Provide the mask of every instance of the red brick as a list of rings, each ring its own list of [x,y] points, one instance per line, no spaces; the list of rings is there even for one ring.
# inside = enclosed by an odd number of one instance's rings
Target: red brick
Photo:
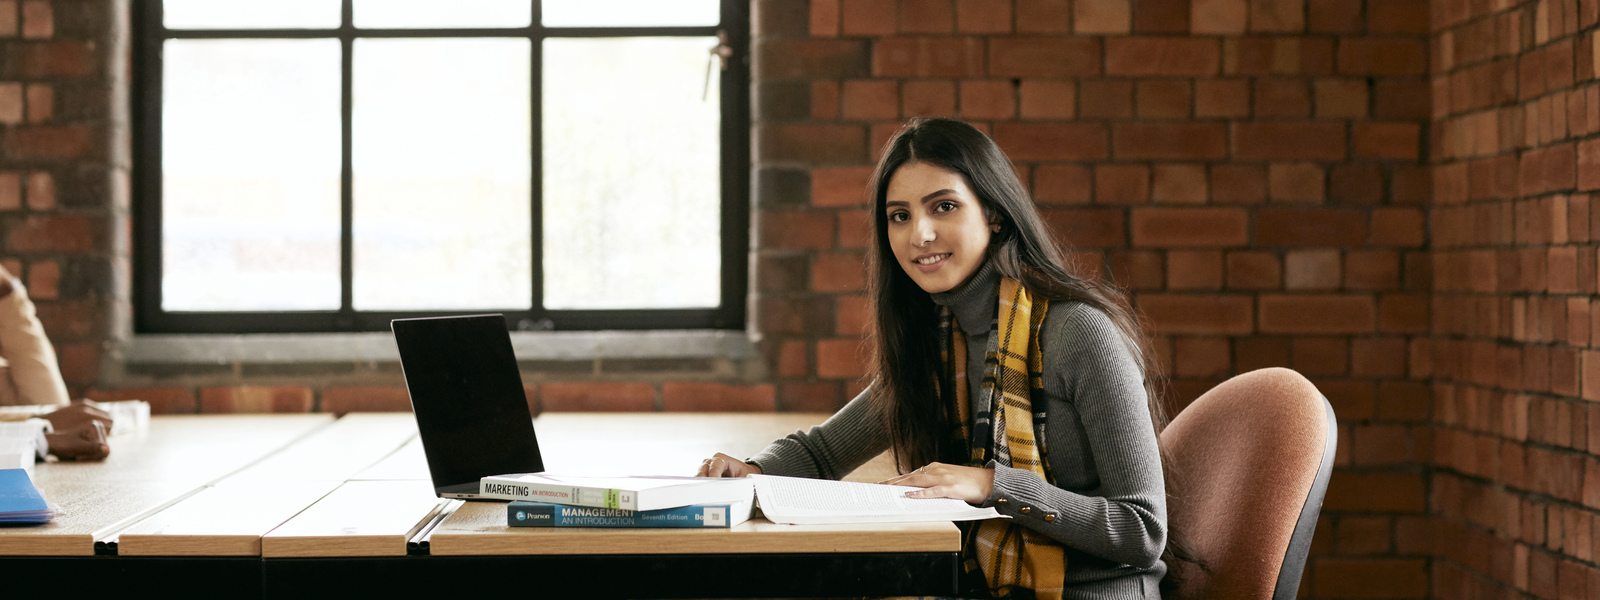
[[[1371,122],[1354,124],[1354,145],[1355,153],[1357,157],[1414,160],[1418,157],[1420,138],[1420,125],[1413,123],[1384,123]]]
[[[1246,251],[1228,252],[1227,259],[1227,286],[1231,289],[1276,289],[1282,285],[1282,266],[1276,255],[1268,252]]]
[[[902,0],[900,14],[900,31],[904,33],[949,33],[953,31],[955,18],[953,0]]]
[[[1362,164],[1350,165],[1336,165],[1329,176],[1328,191],[1331,199],[1337,202],[1353,204],[1379,204],[1385,199],[1383,170],[1379,166],[1371,164]]]
[[[1219,246],[1242,246],[1248,244],[1248,213],[1242,209],[1228,208],[1134,208],[1132,220],[1132,241],[1135,246],[1176,247]]]
[[[867,373],[870,353],[863,341],[858,338],[817,340],[817,375],[824,378],[845,379],[859,378]]]
[[[989,75],[997,77],[1025,77],[1062,78],[1093,76],[1100,75],[1101,57],[1099,40],[1084,38],[1035,37],[992,38],[989,47]]]
[[[817,254],[812,261],[811,278],[813,291],[828,292],[854,292],[863,289],[865,285],[865,275],[862,256],[858,254]]]
[[[893,37],[875,41],[872,54],[872,74],[881,77],[961,77],[982,75],[984,70],[983,61],[984,53],[983,40],[976,38],[920,37]]]
[[[1132,117],[1134,113],[1133,93],[1134,89],[1132,82],[1123,80],[1104,81],[1100,80],[1083,81],[1080,87],[1080,108],[1081,116],[1086,119],[1114,119]]]
[[[1158,290],[1164,286],[1164,272],[1161,253],[1154,251],[1115,252],[1111,259],[1111,269],[1113,273],[1113,280],[1122,287],[1133,290]]]
[[[1023,161],[1061,160],[1071,161],[1103,160],[1107,158],[1107,132],[1104,124],[1086,123],[997,123],[994,128],[994,140],[1012,160]]]
[[[1011,2],[997,2],[990,0],[957,0],[957,19],[959,31],[966,33],[1010,33],[1012,23]]]
[[[1231,295],[1139,294],[1136,301],[1139,311],[1150,320],[1152,331],[1167,334],[1211,334],[1246,335],[1254,332],[1252,297],[1245,295]]]
[[[894,119],[898,117],[900,102],[898,84],[894,81],[865,80],[845,81],[842,88],[842,116],[846,119]]]
[[[1354,79],[1319,79],[1314,82],[1314,93],[1316,101],[1316,116],[1320,118],[1361,118],[1368,115],[1368,86],[1365,81]]]
[[[842,210],[838,212],[838,247],[842,249],[856,249],[865,248],[873,232],[872,218],[869,211],[863,210]]]
[[[810,85],[810,114],[813,119],[826,120],[838,119],[841,101],[841,87],[838,81],[813,81]]]
[[[55,299],[59,296],[60,263],[56,261],[42,261],[31,264],[28,269],[26,286],[30,297],[36,300],[48,300]]]
[[[187,388],[165,387],[152,387],[150,388],[128,388],[113,390],[91,390],[85,395],[88,399],[101,402],[140,400],[150,404],[152,414],[193,414],[198,410],[194,392]]]
[[[1405,208],[1378,208],[1372,212],[1372,240],[1374,244],[1405,247],[1421,247],[1426,241],[1426,218],[1421,209]]]
[[[1081,34],[1108,34],[1127,33],[1131,30],[1132,16],[1131,0],[1075,0],[1073,21],[1075,33]]]
[[[1113,131],[1113,155],[1120,160],[1198,160],[1219,159],[1226,156],[1227,133],[1223,125],[1203,123],[1176,124],[1128,123],[1115,125]]]
[[[1247,0],[1193,0],[1190,10],[1190,31],[1196,35],[1237,35],[1245,32],[1247,23]]]
[[[1231,365],[1228,339],[1217,337],[1180,337],[1174,341],[1174,374],[1185,377],[1222,377],[1227,375]]]
[[[1106,71],[1108,75],[1137,76],[1204,76],[1217,74],[1220,66],[1220,45],[1216,40],[1201,38],[1175,38],[1113,37],[1106,40]]]
[[[1192,95],[1189,81],[1177,81],[1158,80],[1154,81],[1142,81],[1137,84],[1136,101],[1136,112],[1141,118],[1152,119],[1176,119],[1189,117],[1192,104]]]
[[[94,43],[85,41],[66,40],[14,44],[12,48],[19,49],[20,73],[22,77],[33,79],[72,78],[81,78],[92,74],[98,62]]]
[[[106,236],[101,220],[93,217],[51,214],[31,216],[12,223],[6,238],[8,250],[19,252],[75,252],[80,253],[98,250]]]
[[[780,410],[786,412],[808,412],[831,413],[841,407],[840,386],[835,382],[820,382],[816,383],[792,383],[779,385]]]
[[[1237,123],[1233,125],[1233,158],[1245,160],[1341,160],[1345,158],[1345,128],[1343,124],[1314,122],[1257,122],[1253,123]]]
[[[835,162],[860,163],[867,162],[866,131],[860,126],[831,125],[776,125],[757,128],[758,148],[763,161],[797,161],[821,163]]]
[[[1205,167],[1198,165],[1167,165],[1157,164],[1154,169],[1151,197],[1154,202],[1165,203],[1203,204],[1207,198],[1207,181]]]
[[[1222,287],[1223,271],[1222,251],[1214,250],[1173,250],[1168,253],[1167,286],[1169,290],[1217,290]]]
[[[1324,510],[1335,511],[1418,513],[1425,510],[1425,493],[1421,475],[1401,473],[1373,472],[1366,473],[1337,470],[1330,481],[1324,504]],[[1343,593],[1329,593],[1330,597],[1342,597],[1348,595]],[[1320,564],[1329,559],[1322,559],[1318,562],[1320,575]],[[1426,590],[1414,595],[1425,596]],[[1334,394],[1328,394],[1332,402]]]
[[[1346,338],[1334,338],[1318,337],[1316,338],[1297,338],[1292,341],[1291,367],[1303,374],[1312,377],[1346,375],[1349,370],[1350,347]]]
[[[785,249],[825,249],[833,247],[835,226],[834,214],[826,212],[767,212],[761,217],[762,233],[762,246]]]
[[[29,174],[27,180],[27,203],[30,209],[37,211],[50,211],[56,207],[56,188],[54,179],[48,171],[37,171]]]
[[[1396,38],[1347,38],[1339,40],[1337,54],[1338,69],[1341,74],[1386,76],[1401,75],[1424,75],[1428,71],[1424,43],[1419,40]]]
[[[19,173],[11,172],[0,172],[0,210],[14,210],[22,207],[22,178]]]
[[[1284,279],[1285,289],[1296,290],[1335,289],[1339,286],[1341,277],[1341,258],[1338,250],[1307,250],[1288,252],[1285,257],[1285,274]]]
[[[1400,262],[1396,253],[1389,251],[1357,251],[1346,254],[1343,277],[1344,287],[1357,290],[1384,290],[1398,288],[1400,272]]]
[[[1430,116],[1431,108],[1428,101],[1431,96],[1426,81],[1419,79],[1379,79],[1375,84],[1374,116],[1381,119],[1426,119]]]
[[[1070,81],[1040,80],[1028,79],[1022,81],[1019,91],[1021,117],[1025,119],[1071,119],[1076,113],[1076,86]]]
[[[809,4],[810,30],[812,37],[834,37],[839,35],[840,23],[840,0],[811,0]]]
[[[1376,313],[1374,301],[1370,296],[1322,294],[1318,295],[1263,295],[1260,299],[1260,328],[1263,333],[1295,333],[1318,334],[1367,333],[1374,331],[1376,322]]]
[[[1249,83],[1245,80],[1229,79],[1207,79],[1195,81],[1195,115],[1202,118],[1213,117],[1242,117],[1250,114],[1250,106]]]
[[[1017,33],[1066,33],[1070,31],[1071,20],[1071,7],[1068,0],[1016,0],[1014,7]]]
[[[836,335],[843,336],[859,336],[864,334],[872,320],[871,313],[871,306],[864,295],[841,295],[836,300]]]
[[[970,80],[961,82],[959,103],[961,116],[968,119],[1002,119],[1014,116],[1016,109],[1015,89],[1009,81],[985,80]]]
[[[80,158],[87,156],[91,141],[90,128],[83,126],[26,126],[12,128],[5,138],[5,153],[12,158],[55,159]]]
[[[818,206],[853,206],[866,204],[869,193],[867,187],[873,171],[872,167],[831,167],[812,169],[811,176],[812,204]]]
[[[348,387],[329,387],[322,390],[321,412],[331,413],[341,415],[351,412],[411,412],[411,403],[407,389],[402,387],[350,386]]]
[[[1308,0],[1309,31],[1319,33],[1356,33],[1362,31],[1362,0]]]
[[[1045,208],[1040,211],[1045,221],[1064,243],[1078,247],[1121,247],[1126,245],[1124,210],[1112,208],[1057,209]]]
[[[1255,238],[1258,245],[1271,246],[1359,246],[1367,241],[1367,215],[1362,210],[1323,208],[1271,208],[1257,211],[1255,221]]]
[[[1190,25],[1189,0],[1134,0],[1133,21],[1133,30],[1138,33],[1188,34]]]
[[[1267,195],[1267,179],[1265,169],[1257,166],[1243,165],[1224,165],[1214,166],[1211,173],[1212,190],[1211,195],[1214,202],[1226,204],[1255,204],[1263,202]]]
[[[1092,196],[1092,183],[1090,172],[1086,167],[1075,165],[1040,165],[1034,169],[1034,196],[1036,201],[1043,204],[1088,204]]]
[[[868,48],[864,40],[808,39],[791,40],[763,40],[756,43],[754,58],[753,74],[758,81],[773,81],[791,79],[837,79],[861,77],[868,74]]]
[[[897,18],[897,2],[893,0],[841,0],[841,33],[846,36],[879,35],[895,34]]]
[[[1576,175],[1578,188],[1584,190],[1591,190],[1600,189],[1600,138],[1593,138],[1577,143],[1577,162]]]
[[[1417,558],[1340,558],[1324,557],[1316,560],[1316,576],[1311,590],[1318,597],[1402,598],[1427,596],[1429,592],[1429,576],[1425,559]]]
[[[1256,117],[1309,117],[1311,112],[1311,102],[1309,90],[1305,82],[1300,80],[1279,78],[1265,78],[1257,81],[1255,91]]]
[[[650,412],[656,409],[655,390],[652,385],[645,383],[556,382],[548,382],[541,385],[542,407],[545,412]]]
[[[810,375],[809,353],[806,342],[798,340],[787,340],[779,344],[776,357],[768,359],[774,361],[775,369],[779,377],[804,377]]]
[[[1337,541],[1340,554],[1349,555],[1384,554],[1390,553],[1392,549],[1393,523],[1389,518],[1375,517],[1346,517],[1340,519],[1337,526]],[[1357,450],[1362,446],[1362,430],[1357,430]]]
[[[1100,204],[1143,204],[1149,201],[1149,171],[1147,167],[1140,165],[1106,164],[1095,167],[1095,203]]]
[[[311,388],[300,386],[241,386],[239,387],[227,387],[205,388],[201,389],[200,413],[302,413],[311,411],[313,394]]]
[[[905,82],[902,89],[902,114],[906,117],[922,116],[955,117],[956,83],[946,80],[914,80]]]
[[[1268,174],[1269,197],[1275,202],[1294,203],[1320,203],[1324,201],[1326,189],[1325,178],[1322,168],[1314,163],[1280,163],[1269,165]]]
[[[671,412],[689,411],[702,412],[771,412],[776,410],[776,387],[771,384],[738,385],[734,384],[702,382],[665,382],[662,386],[663,410]]]
[[[1303,0],[1250,0],[1250,31],[1255,32],[1282,33],[1295,33],[1305,30],[1305,6]]]

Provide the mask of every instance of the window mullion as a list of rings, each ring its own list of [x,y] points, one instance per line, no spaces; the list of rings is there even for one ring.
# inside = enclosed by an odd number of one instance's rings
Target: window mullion
[[[338,326],[342,328],[351,328],[355,324],[353,302],[353,129],[352,121],[353,55],[354,30],[353,25],[353,0],[342,0],[342,10],[340,34],[341,50],[341,237],[341,305]]]

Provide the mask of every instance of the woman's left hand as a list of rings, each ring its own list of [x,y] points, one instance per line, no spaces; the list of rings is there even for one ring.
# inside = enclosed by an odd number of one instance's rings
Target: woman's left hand
[[[911,472],[879,483],[924,488],[907,492],[906,496],[912,498],[951,498],[965,501],[972,504],[980,504],[988,498],[993,488],[994,470],[985,468],[958,466],[935,462]]]

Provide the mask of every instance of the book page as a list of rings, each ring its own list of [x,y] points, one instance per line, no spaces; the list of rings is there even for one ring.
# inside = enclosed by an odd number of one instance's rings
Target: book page
[[[1001,517],[994,509],[973,507],[962,501],[946,498],[930,499],[906,498],[905,493],[919,488],[912,487],[760,475],[754,475],[756,492],[763,513],[775,523],[828,523],[971,520]]]

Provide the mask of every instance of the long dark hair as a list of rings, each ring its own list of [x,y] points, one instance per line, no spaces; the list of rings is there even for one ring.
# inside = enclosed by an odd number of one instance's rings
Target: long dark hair
[[[887,142],[870,184],[875,234],[868,254],[869,292],[875,318],[870,333],[875,359],[873,367],[874,386],[892,442],[896,464],[902,473],[934,461],[967,464],[967,441],[952,435],[958,418],[950,399],[939,388],[946,379],[938,352],[938,310],[931,297],[912,280],[895,258],[888,237],[887,192],[891,176],[910,161],[932,164],[963,176],[979,201],[989,222],[1000,226],[988,246],[988,259],[1002,276],[1018,280],[1034,297],[1083,303],[1106,314],[1119,331],[1128,349],[1142,367],[1151,421],[1158,436],[1169,421],[1159,393],[1161,378],[1136,315],[1123,291],[1093,276],[1073,272],[1007,157],[989,137],[967,123],[953,120],[918,118],[908,122]],[[1170,494],[1174,481],[1169,473],[1166,483]],[[1169,548],[1173,537],[1169,526]]]

